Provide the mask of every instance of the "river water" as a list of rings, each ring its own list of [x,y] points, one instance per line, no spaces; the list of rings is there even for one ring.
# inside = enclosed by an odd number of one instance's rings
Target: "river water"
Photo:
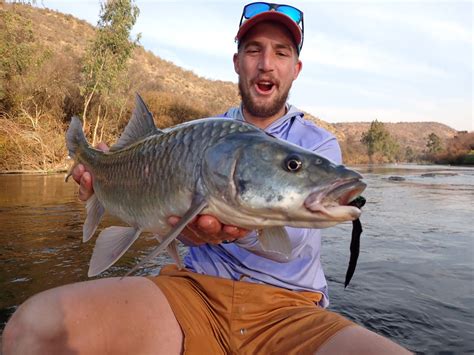
[[[331,301],[330,308],[418,353],[431,353],[445,351],[455,353],[474,353],[474,230],[473,226],[474,198],[474,169],[458,167],[403,165],[370,166],[356,167],[364,174],[368,187],[363,195],[368,199],[361,219],[364,230],[361,241],[361,251],[356,272],[348,288],[344,289],[343,283],[349,257],[351,224],[347,223],[324,230],[322,259],[329,285]],[[72,182],[64,183],[63,176],[0,175],[0,330],[17,306],[32,294],[57,286],[87,279],[88,262],[92,252],[93,243],[82,244],[81,239],[82,224],[85,218],[84,205],[76,198],[76,185]],[[119,262],[103,276],[121,276],[155,245],[154,241],[141,237]],[[156,274],[161,264],[172,261],[163,254],[155,268],[140,271]],[[118,223],[111,217],[107,217],[101,225],[106,226]]]

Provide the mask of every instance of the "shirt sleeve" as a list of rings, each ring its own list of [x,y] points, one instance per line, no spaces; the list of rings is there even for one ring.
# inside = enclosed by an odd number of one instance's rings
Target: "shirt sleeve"
[[[342,164],[342,155],[340,146],[336,137],[330,136],[325,140],[321,143],[315,146],[311,149],[317,154],[321,155],[321,156],[330,160],[337,164]]]

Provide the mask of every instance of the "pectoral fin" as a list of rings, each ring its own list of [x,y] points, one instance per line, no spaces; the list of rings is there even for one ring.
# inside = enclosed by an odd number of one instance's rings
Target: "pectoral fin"
[[[102,205],[95,195],[92,195],[87,201],[86,205],[87,215],[85,222],[83,226],[83,242],[86,242],[92,237],[96,230],[105,211],[104,207]]]
[[[167,251],[172,258],[173,258],[177,265],[179,270],[182,270],[184,267],[178,252],[178,245],[175,239],[168,245],[167,250]]]
[[[149,261],[154,258],[166,249],[175,240],[190,221],[200,213],[203,209],[207,207],[207,203],[202,196],[196,196],[193,200],[189,209],[175,226],[171,230],[164,238],[160,245],[156,248],[138,264],[128,272],[125,276],[127,276],[131,274],[144,265]]]
[[[106,270],[118,260],[138,237],[142,231],[132,227],[122,227],[114,226],[105,229],[101,232],[96,242],[90,264],[88,275],[90,277],[95,276]]]
[[[184,268],[184,266],[179,255],[178,248],[178,244],[175,239],[168,245],[167,250],[168,254],[173,258],[177,265],[180,270]],[[161,243],[161,239],[158,234],[153,236]]]
[[[287,232],[284,227],[271,227],[256,231],[257,235],[263,249],[267,251],[277,252],[284,255],[284,256],[289,257],[291,253],[292,249],[291,243]]]

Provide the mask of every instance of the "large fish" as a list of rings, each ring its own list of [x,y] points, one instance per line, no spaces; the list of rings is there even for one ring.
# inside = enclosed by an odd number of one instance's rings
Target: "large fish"
[[[179,265],[180,263],[175,240],[186,225],[198,214],[212,214],[224,223],[258,231],[258,237],[263,249],[286,255],[291,252],[291,245],[284,226],[311,228],[325,228],[343,222],[357,219],[362,211],[356,207],[347,205],[365,189],[361,175],[305,149],[270,136],[260,129],[247,123],[224,118],[210,118],[192,121],[164,130],[159,130],[142,99],[137,95],[135,108],[132,117],[118,141],[107,153],[90,147],[84,135],[81,122],[77,117],[73,117],[66,136],[69,154],[75,162],[84,164],[93,177],[94,195],[86,202],[87,215],[83,230],[83,241],[89,240],[93,235],[105,211],[125,221],[130,227],[108,227],[98,235],[87,275],[95,276],[108,268],[120,258],[142,232],[151,232],[161,241],[160,245],[133,270],[167,249]],[[168,216],[183,216],[177,226],[172,227],[167,222]]]

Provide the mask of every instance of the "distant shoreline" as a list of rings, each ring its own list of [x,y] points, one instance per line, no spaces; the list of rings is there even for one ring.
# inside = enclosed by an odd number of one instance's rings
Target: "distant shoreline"
[[[0,171],[0,175],[51,175],[58,174],[67,173],[67,170],[59,170],[45,171],[47,172],[40,170],[13,170],[11,171]]]
[[[473,168],[474,164],[446,164],[430,162],[411,163],[409,162],[398,162],[396,163],[382,163],[366,164],[368,163],[362,164],[353,164],[349,163],[343,165],[354,167],[365,167],[370,165],[374,166],[393,165],[393,164],[400,165],[402,164],[419,165],[448,166],[459,167]],[[68,172],[65,168],[60,170],[43,171],[41,170],[18,170],[4,171],[0,171],[0,175],[51,175],[64,174]]]

